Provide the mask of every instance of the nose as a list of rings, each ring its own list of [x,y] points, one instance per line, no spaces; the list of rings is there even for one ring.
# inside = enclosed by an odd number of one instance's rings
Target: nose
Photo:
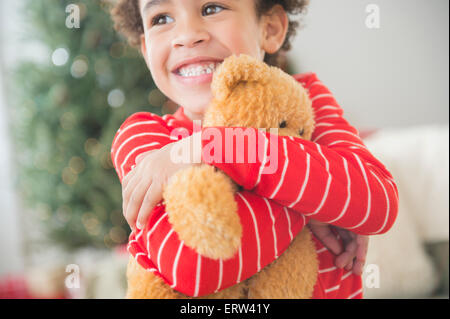
[[[184,47],[191,48],[209,40],[210,36],[204,24],[202,23],[201,18],[189,16],[186,16],[183,22],[178,21],[176,30],[175,31],[176,36],[174,38],[172,42],[172,46],[176,48],[179,47]]]

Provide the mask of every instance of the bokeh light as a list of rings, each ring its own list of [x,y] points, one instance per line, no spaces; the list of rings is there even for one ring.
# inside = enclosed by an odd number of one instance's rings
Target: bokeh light
[[[55,66],[61,66],[65,65],[68,61],[69,57],[69,53],[67,49],[63,48],[59,48],[55,50],[52,55],[52,61]]]

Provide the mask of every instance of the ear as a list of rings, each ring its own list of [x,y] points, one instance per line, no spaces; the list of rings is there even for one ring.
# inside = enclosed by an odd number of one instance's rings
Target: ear
[[[147,50],[147,46],[145,38],[145,34],[144,33],[140,35],[140,43],[141,41],[140,47],[140,51],[145,60],[146,63],[149,69],[150,69],[150,67],[148,59]]]
[[[289,20],[286,12],[281,5],[277,4],[270,9],[262,18],[263,28],[263,37],[262,48],[265,52],[269,54],[273,54],[277,52],[282,46],[285,40],[287,33],[289,24]]]
[[[244,54],[240,54],[239,56],[233,55],[227,57],[213,74],[213,80],[211,84],[211,89],[214,96],[217,100],[226,100],[231,92],[239,83],[248,82],[258,82],[264,85],[269,81],[271,68],[268,65],[254,57]]]

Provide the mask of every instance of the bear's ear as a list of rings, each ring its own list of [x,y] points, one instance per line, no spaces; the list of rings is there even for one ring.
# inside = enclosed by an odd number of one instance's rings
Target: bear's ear
[[[270,80],[270,67],[266,63],[248,55],[240,54],[240,56],[232,55],[225,59],[221,65],[217,69],[214,73],[211,88],[213,96],[218,100],[221,101],[225,100],[230,94],[233,89],[240,83],[245,82],[259,82],[264,85]]]

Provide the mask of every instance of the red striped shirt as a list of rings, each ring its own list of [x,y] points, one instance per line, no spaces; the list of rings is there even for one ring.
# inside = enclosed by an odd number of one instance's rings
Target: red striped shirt
[[[362,234],[380,234],[389,230],[396,218],[398,202],[397,188],[390,173],[366,148],[355,129],[343,117],[343,112],[328,89],[320,82],[314,72],[293,77],[308,90],[312,103],[317,124],[310,142],[299,138],[276,136],[274,142],[270,134],[254,129],[256,134],[265,135],[255,142],[263,141],[264,150],[270,150],[270,143],[275,142],[280,145],[277,156],[278,162],[277,170],[272,174],[260,174],[266,164],[267,156],[260,160],[256,155],[256,163],[227,163],[224,159],[216,162],[202,155],[203,162],[216,166],[245,189],[235,195],[239,214],[243,227],[243,236],[241,248],[234,258],[224,261],[216,261],[199,255],[181,242],[169,223],[163,201],[156,206],[145,228],[130,235],[128,250],[144,268],[157,274],[174,289],[191,296],[201,296],[227,288],[248,278],[273,261],[285,251],[295,235],[299,233],[311,217]],[[177,129],[184,128],[192,135],[194,125],[181,108],[173,115],[160,116],[144,112],[134,114],[126,120],[116,134],[112,146],[112,159],[120,180],[132,169],[139,154],[160,148],[179,139],[172,137]],[[334,266],[334,256],[313,235],[319,258],[319,270],[318,279],[314,292],[314,298],[362,298],[362,287],[361,278]],[[238,149],[245,153],[244,159],[251,159],[249,152],[256,148]],[[210,141],[203,137],[203,147]],[[226,130],[222,126],[217,130]]]

